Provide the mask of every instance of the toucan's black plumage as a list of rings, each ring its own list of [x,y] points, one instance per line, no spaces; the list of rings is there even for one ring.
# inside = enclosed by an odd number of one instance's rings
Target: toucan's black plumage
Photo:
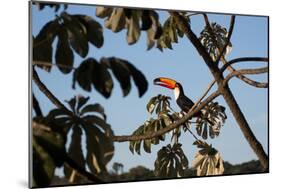
[[[179,90],[178,95],[177,97],[176,94],[177,94],[175,91],[175,94],[176,102],[181,109],[185,112],[187,113],[192,107],[194,105],[193,101],[186,96],[185,97],[184,91],[181,85],[182,84],[177,83],[176,86],[177,87],[173,90]]]
[[[160,77],[155,79],[154,82],[155,85],[159,85],[174,90],[175,98],[176,102],[183,112],[188,113],[191,108],[193,107],[194,103],[193,101],[186,96],[185,96],[183,88],[181,84],[174,80],[173,79]],[[203,117],[203,113],[201,111],[194,115],[196,117]],[[208,120],[209,123],[212,124],[211,121]]]

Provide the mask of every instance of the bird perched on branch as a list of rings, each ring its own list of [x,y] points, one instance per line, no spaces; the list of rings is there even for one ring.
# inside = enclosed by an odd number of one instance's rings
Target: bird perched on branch
[[[174,80],[169,78],[160,77],[155,79],[154,80],[154,84],[157,85],[165,87],[173,90],[174,92],[176,102],[183,112],[188,113],[191,108],[193,107],[194,103],[193,101],[186,96],[185,97],[184,91],[182,85],[178,82]],[[199,117],[203,118],[204,113],[203,115],[202,109],[201,111],[195,114],[194,117]],[[207,120],[212,126],[212,122],[211,121],[207,119]]]

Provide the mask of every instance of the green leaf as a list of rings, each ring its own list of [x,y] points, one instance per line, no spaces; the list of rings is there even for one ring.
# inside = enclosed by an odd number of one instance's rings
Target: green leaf
[[[130,76],[129,70],[128,69],[124,62],[119,59],[112,57],[114,58],[102,58],[100,62],[101,62],[101,64],[107,65],[112,71],[114,75],[119,82],[123,92],[123,96],[127,96],[129,93],[131,89]]]
[[[95,65],[88,59],[86,60],[84,60],[75,71],[73,75],[73,88],[75,88],[75,85],[76,81],[77,81],[81,88],[89,92],[90,92],[92,87],[91,88],[92,80],[92,70],[94,69]]]
[[[53,178],[55,169],[56,167],[55,163],[53,159],[48,153],[42,146],[38,144],[36,138],[33,138],[32,142],[33,150],[33,167],[32,165],[33,171],[33,186],[31,187],[45,187],[49,186],[50,183],[52,178]]]
[[[197,176],[219,175],[223,174],[224,170],[223,163],[223,161],[218,151],[213,148],[210,148],[207,153],[202,153],[201,151],[197,152],[193,161],[193,166],[196,170],[197,172]]]
[[[114,148],[112,140],[108,137],[96,127],[92,125],[88,124],[87,125],[83,125],[86,135],[86,146],[87,150],[86,161],[92,173],[101,174],[107,171],[106,169],[106,165],[110,160],[113,156],[114,152]]]
[[[110,16],[113,10],[113,8],[107,7],[105,7],[97,6],[96,11],[96,15],[97,17],[104,18]]]
[[[76,102],[76,97],[75,96],[68,101],[66,101],[70,107],[72,111],[72,112],[76,113],[76,106],[77,100]]]
[[[129,70],[135,84],[138,90],[139,96],[140,97],[142,97],[147,90],[148,88],[148,82],[145,77],[143,73],[139,70],[132,64],[125,60],[122,61],[125,62],[126,65]]]
[[[155,168],[154,172],[156,176],[167,178],[182,176],[185,169],[187,169],[188,165],[188,161],[186,157],[181,148],[181,144],[177,143],[172,146],[170,144],[160,149],[157,154],[157,158],[154,164]]]
[[[74,126],[72,130],[72,133],[71,140],[68,152],[68,156],[78,165],[82,168],[85,168],[85,159],[83,155],[82,148],[81,144],[82,132],[81,128],[78,126]],[[73,170],[65,168],[64,169],[65,177],[70,178],[71,174]]]
[[[144,147],[145,152],[150,153],[151,153],[151,140],[149,139],[145,140],[144,141],[144,145],[143,143]]]
[[[128,44],[131,45],[137,42],[140,36],[140,32],[139,19],[137,14],[138,12],[133,10],[132,15],[128,22],[127,39]]]
[[[213,60],[216,61],[220,52],[225,45],[227,41],[228,32],[227,32],[226,28],[223,27],[216,23],[211,23],[209,28],[207,25],[202,31],[201,31],[199,39],[210,55]],[[232,44],[229,42],[227,49],[227,51],[223,54],[225,55],[229,53],[232,47]]]
[[[92,81],[96,90],[106,98],[109,98],[111,94],[113,87],[113,83],[112,78],[110,74],[105,65],[95,62],[95,64],[92,75]],[[96,60],[92,59],[93,62]]]
[[[87,113],[96,112],[102,115],[105,120],[106,118],[106,114],[105,116],[104,108],[99,104],[91,104],[86,106],[81,110],[80,114],[83,115],[85,115]]]
[[[70,15],[65,12],[64,11],[61,15],[61,17],[63,20],[64,26],[66,27],[70,44],[71,44],[71,46],[75,51],[77,53],[82,57],[85,58],[88,53],[89,49],[87,37],[87,32],[85,26],[74,16]]]
[[[152,24],[152,19],[150,17],[150,10],[143,10],[141,16],[142,23],[141,28],[141,30],[149,30],[147,29],[151,28]]]
[[[113,86],[113,82],[109,72],[108,71],[105,66],[100,64],[93,58],[89,58],[85,60],[84,60],[76,70],[73,77],[74,87],[75,87],[76,80],[80,86],[85,90],[87,91],[91,91],[91,85],[93,84],[96,90],[100,93],[106,98],[110,97]]]
[[[52,51],[53,53],[52,44],[53,42],[60,29],[60,26],[57,20],[57,19],[50,21],[44,25],[38,34],[33,41],[33,61],[41,61],[45,62],[52,63],[52,58],[53,56]],[[37,65],[37,66],[46,70],[46,71],[50,71],[51,70],[51,66],[47,66]]]
[[[90,98],[91,97],[84,97],[80,95],[78,95],[77,97],[76,95],[77,101],[76,113],[77,112],[79,112],[81,107],[85,105],[88,101]]]
[[[126,20],[124,12],[124,8],[115,8],[112,12],[110,16],[105,22],[105,26],[109,29],[110,29],[114,32],[118,32],[125,28]]]
[[[62,73],[66,74],[71,73],[74,62],[74,56],[69,44],[67,34],[65,30],[61,30],[61,31],[58,36],[57,50],[56,51],[55,57],[56,63],[59,69]]]
[[[85,27],[87,31],[87,37],[88,41],[98,48],[102,47],[104,41],[103,34],[103,30],[101,25],[91,17],[86,15],[75,15],[79,20]]]
[[[152,97],[148,103],[146,107],[148,112],[151,114],[152,114],[156,106],[155,105],[158,101],[158,97],[156,96],[154,97]]]
[[[104,120],[97,116],[93,115],[86,115],[88,116],[83,116],[83,118],[86,122],[87,121],[92,124],[99,127],[103,130],[105,135],[109,137],[111,137],[113,134],[113,132],[109,124],[106,123],[105,120]]]

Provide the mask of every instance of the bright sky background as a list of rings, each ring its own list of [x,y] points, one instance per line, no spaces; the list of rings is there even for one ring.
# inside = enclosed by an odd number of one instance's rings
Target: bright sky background
[[[50,74],[40,69],[37,69],[40,77],[47,86],[62,102],[71,98],[75,95],[80,94],[91,97],[90,103],[99,103],[104,106],[107,116],[108,122],[112,127],[116,135],[126,135],[130,134],[150,116],[146,110],[146,105],[150,98],[160,93],[166,95],[173,97],[172,91],[153,85],[153,79],[157,77],[162,76],[173,78],[181,83],[185,90],[186,95],[195,101],[200,97],[212,79],[212,77],[207,67],[195,49],[186,38],[180,39],[178,44],[173,44],[173,50],[165,50],[162,52],[155,48],[149,51],[146,50],[146,34],[143,32],[140,39],[135,45],[129,46],[126,41],[126,30],[116,34],[104,27],[104,35],[105,41],[103,47],[98,49],[91,45],[89,53],[87,57],[93,57],[98,60],[102,57],[108,57],[115,56],[129,61],[144,73],[149,83],[149,89],[142,98],[138,98],[138,92],[133,83],[131,91],[127,97],[122,97],[122,92],[117,81],[114,79],[114,85],[113,92],[110,98],[106,99],[94,90],[89,93],[84,91],[77,85],[76,90],[72,90],[71,86],[72,78],[72,74],[64,75],[54,66]],[[237,79],[233,79],[229,84],[237,101],[249,123],[254,133],[267,152],[268,148],[268,89],[260,89],[249,86]],[[268,51],[268,22],[267,17],[237,16],[233,34],[231,40],[233,47],[232,52],[228,55],[227,59],[249,56],[267,57]],[[234,164],[256,159],[258,159],[245,139],[223,99],[220,97],[215,100],[226,107],[226,113],[228,117],[219,137],[214,139],[208,140],[221,154],[224,160]],[[115,143],[115,154],[109,165],[110,169],[113,162],[118,162],[123,163],[126,170],[137,165],[142,165],[147,167],[153,169],[158,149],[170,142],[167,136],[166,141],[152,147],[152,153],[148,154],[143,151],[141,156],[132,154],[129,150],[129,146],[128,142],[120,143]],[[37,7],[32,7],[32,34],[36,35],[44,24],[55,17],[55,13],[53,9],[47,8],[39,12]],[[187,157],[191,163],[197,149],[192,144],[194,140],[190,134],[186,133],[180,139]],[[95,18],[95,8],[88,6],[74,5],[68,7],[67,11],[72,14],[84,14],[92,16],[103,25],[103,19]],[[38,89],[34,84],[33,90],[45,115],[55,107]],[[228,28],[229,24],[230,16],[220,14],[209,14],[211,22],[216,22]],[[203,20],[201,15],[191,17],[192,28],[198,35],[203,28]],[[234,66],[237,68],[264,66],[266,63],[257,63],[251,62]],[[267,81],[267,75],[265,74],[260,76],[250,77],[265,82]],[[79,56],[75,56],[75,68],[79,65],[82,60]],[[165,20],[169,14],[161,11],[160,16],[161,21]],[[171,103],[174,109],[179,110],[175,103]]]

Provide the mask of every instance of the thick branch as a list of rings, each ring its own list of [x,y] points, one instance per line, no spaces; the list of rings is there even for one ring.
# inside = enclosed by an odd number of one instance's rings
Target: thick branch
[[[170,12],[171,15],[174,16],[176,22],[178,26],[185,34],[203,58],[208,67],[213,75],[218,85],[219,89],[223,96],[239,126],[244,136],[253,150],[255,152],[264,168],[264,169],[268,170],[268,157],[263,148],[253,133],[248,123],[236,101],[228,85],[223,84],[224,78],[218,67],[214,63],[209,55],[204,48],[199,40],[196,36],[191,30],[190,26],[186,23],[184,21],[178,13],[174,12]]]
[[[33,93],[32,95],[32,105],[35,112],[36,116],[43,116],[39,103]]]
[[[193,117],[193,115],[200,111],[205,106],[211,101],[215,98],[221,94],[219,93],[221,92],[217,91],[213,93],[196,108],[192,111],[186,114],[184,117],[168,126],[155,132],[150,132],[146,134],[142,135],[135,135],[119,136],[115,136],[113,137],[113,141],[118,142],[133,141],[149,139],[156,138],[154,137],[160,136],[180,126],[186,122],[188,120]]]

